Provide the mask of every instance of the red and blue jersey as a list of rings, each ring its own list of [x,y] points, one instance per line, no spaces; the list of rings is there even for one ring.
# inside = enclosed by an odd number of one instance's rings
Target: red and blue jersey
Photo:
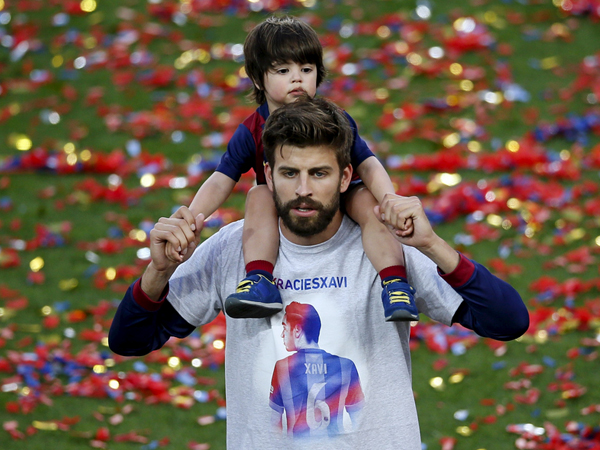
[[[343,419],[345,410],[350,413],[359,411],[363,407],[364,396],[355,364],[349,359],[330,354],[320,349],[303,349],[284,359],[277,361],[272,378],[270,400],[270,407],[282,415],[285,411],[287,430],[288,434],[298,437],[325,435],[333,436],[344,432]]]
[[[269,116],[268,104],[264,103],[252,114],[240,124],[229,142],[226,150],[216,170],[226,175],[237,182],[243,174],[253,169],[256,175],[257,184],[266,184],[264,169],[265,158],[262,142],[262,134],[266,120]],[[355,173],[357,167],[370,156],[374,156],[365,141],[359,136],[356,123],[351,116],[345,113],[350,123],[353,133],[353,144],[351,152],[352,164]]]

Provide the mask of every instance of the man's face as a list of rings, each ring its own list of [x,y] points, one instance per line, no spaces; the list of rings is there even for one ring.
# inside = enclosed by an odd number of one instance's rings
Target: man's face
[[[346,190],[352,173],[349,167],[340,172],[335,154],[330,148],[320,146],[301,148],[284,146],[281,154],[277,149],[274,168],[267,167],[267,181],[274,194],[274,199],[279,217],[281,217],[284,227],[297,237],[302,239],[300,243],[292,238],[293,242],[309,245],[324,241],[333,235],[337,229],[341,215],[339,210],[340,200],[340,193]]]
[[[287,321],[285,315],[282,323],[283,327],[282,336],[284,345],[287,351],[291,352],[297,350],[295,342],[294,335],[295,329],[291,329],[291,325]]]

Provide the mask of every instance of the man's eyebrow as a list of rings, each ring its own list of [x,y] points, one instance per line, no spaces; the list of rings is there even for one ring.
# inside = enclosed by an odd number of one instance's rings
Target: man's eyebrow
[[[310,167],[312,168],[308,169],[309,173],[313,173],[321,171],[331,171],[333,170],[333,166],[329,165],[321,165],[323,166]],[[279,172],[284,172],[289,171],[296,172],[300,170],[296,167],[282,165],[277,168],[278,173]]]
[[[280,172],[285,171],[296,171],[299,170],[295,167],[288,166],[282,165],[281,165],[276,169]]]
[[[328,171],[334,170],[332,169],[334,168],[330,165],[324,165],[322,166],[314,167],[310,169],[309,168],[309,172]]]

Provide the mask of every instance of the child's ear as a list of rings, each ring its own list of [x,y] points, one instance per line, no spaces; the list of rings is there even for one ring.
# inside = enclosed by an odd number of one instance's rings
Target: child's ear
[[[263,90],[259,83],[256,82],[253,78],[249,76],[250,79],[253,84],[254,87],[258,90]]]

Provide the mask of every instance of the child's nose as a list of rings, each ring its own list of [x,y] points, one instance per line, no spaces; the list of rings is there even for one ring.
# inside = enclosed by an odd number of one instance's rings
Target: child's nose
[[[301,81],[302,79],[302,71],[298,69],[294,69],[292,72],[292,81]]]

